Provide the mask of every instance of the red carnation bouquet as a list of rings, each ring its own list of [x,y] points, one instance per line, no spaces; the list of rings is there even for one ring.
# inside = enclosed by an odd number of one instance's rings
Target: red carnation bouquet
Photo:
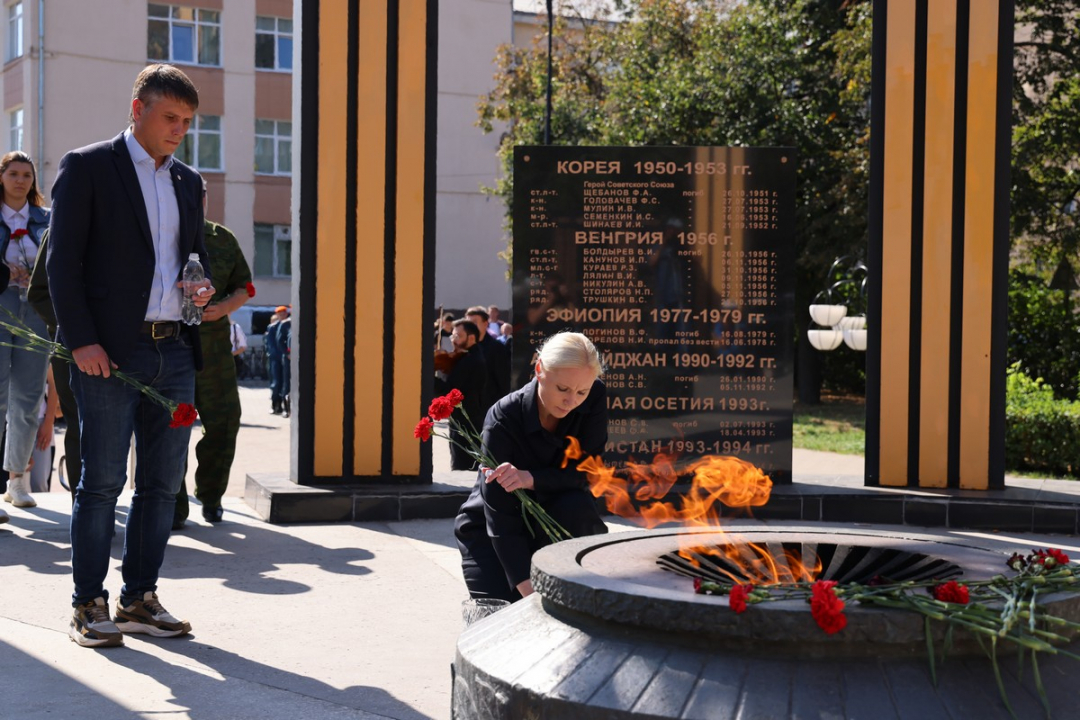
[[[0,345],[60,358],[66,362],[74,364],[74,359],[70,350],[61,344],[43,338],[34,332],[5,308],[0,307],[10,318],[12,322],[0,321],[0,326],[16,336],[26,341],[26,345],[16,346],[10,343],[0,343]],[[188,403],[179,403],[166,397],[152,387],[145,384],[118,370],[111,370],[111,376],[135,388],[169,412],[171,417],[169,428],[187,427],[192,425],[198,415],[194,406]]]
[[[849,623],[844,610],[853,604],[903,610],[920,614],[924,617],[931,677],[936,682],[934,641],[931,632],[931,622],[944,622],[948,627],[942,657],[947,651],[953,629],[963,629],[986,644],[1002,699],[1008,708],[1008,700],[997,663],[996,649],[999,642],[1012,644],[1022,652],[1030,652],[1038,692],[1049,713],[1049,704],[1037,671],[1038,654],[1045,652],[1080,659],[1080,655],[1063,647],[1080,635],[1080,623],[1070,618],[1051,615],[1038,603],[1040,597],[1062,592],[1078,592],[1080,574],[1065,552],[1057,548],[1035,548],[1029,554],[1014,553],[1005,564],[1017,574],[1011,578],[1001,575],[964,582],[933,580],[895,582],[876,576],[866,583],[839,583],[832,580],[786,583],[760,587],[740,583],[732,576],[728,582],[695,577],[693,583],[694,593],[714,596],[729,595],[729,609],[738,614],[745,613],[749,604],[798,599],[809,602],[811,616],[824,633],[832,635],[843,631]]]
[[[458,389],[453,389],[447,395],[435,398],[429,406],[428,414],[421,419],[414,428],[414,437],[424,442],[430,439],[433,435],[447,440],[464,450],[468,455],[478,462],[482,469],[494,469],[500,464],[485,452],[481,437],[461,403],[465,397]],[[546,512],[539,502],[524,490],[520,489],[512,491],[521,504],[522,515],[529,532],[535,537],[532,524],[538,524],[552,542],[573,537]],[[435,432],[435,422],[447,421],[464,443],[449,435],[445,435]],[[462,419],[455,415],[455,409],[459,414]]]

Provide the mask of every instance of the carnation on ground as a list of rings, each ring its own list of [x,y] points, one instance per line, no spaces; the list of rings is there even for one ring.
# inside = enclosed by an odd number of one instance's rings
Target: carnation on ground
[[[812,585],[811,611],[813,618],[826,634],[834,634],[844,629],[847,624],[847,619],[843,612],[845,603],[837,597],[835,591],[836,581],[827,581],[819,580]]]
[[[969,601],[969,589],[964,585],[959,584],[954,579],[933,588],[933,594],[935,599],[942,602],[946,602],[958,604],[967,604]]]
[[[729,605],[732,610],[738,614],[745,612],[747,608],[747,600],[754,586],[750,583],[745,585],[734,585],[729,594]]]

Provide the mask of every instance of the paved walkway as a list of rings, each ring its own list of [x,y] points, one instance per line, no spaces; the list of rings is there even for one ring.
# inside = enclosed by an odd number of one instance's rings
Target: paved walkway
[[[171,538],[159,591],[167,608],[193,623],[190,638],[165,640],[129,636],[123,649],[90,650],[76,646],[66,635],[70,614],[69,495],[54,481],[54,492],[36,495],[40,506],[22,511],[4,503],[12,522],[0,526],[0,698],[0,718],[36,719],[95,718],[299,719],[374,718],[449,718],[450,664],[460,626],[460,603],[466,596],[449,520],[354,524],[274,526],[260,522],[242,500],[245,473],[288,467],[288,422],[268,413],[268,390],[243,387],[244,425],[225,506],[225,522],[215,527],[204,522],[195,503],[186,529]],[[108,587],[114,598],[121,584],[119,564],[129,492],[121,498]]]
[[[3,504],[13,520],[0,528],[0,707],[0,717],[23,720],[81,718],[274,719],[394,718],[404,720],[449,718],[450,665],[460,627],[460,602],[466,597],[449,520],[287,526],[262,524],[242,500],[245,473],[278,471],[288,466],[288,422],[268,414],[268,390],[248,387],[241,390],[245,416],[222,525],[207,525],[195,504],[187,528],[171,538],[159,591],[167,608],[193,623],[190,638],[165,640],[129,637],[125,647],[94,651],[75,646],[66,635],[70,615],[69,498],[57,483],[52,493],[38,495],[38,508],[22,510]],[[862,458],[795,451],[797,473],[854,475],[861,473]],[[115,595],[120,587],[119,560],[129,493],[121,501],[108,588]],[[448,466],[445,448],[436,446],[436,467]]]

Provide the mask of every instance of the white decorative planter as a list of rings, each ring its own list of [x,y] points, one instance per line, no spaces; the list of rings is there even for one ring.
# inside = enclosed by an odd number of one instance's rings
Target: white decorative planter
[[[847,307],[844,305],[827,305],[811,304],[809,308],[810,315],[813,321],[817,324],[824,327],[831,327],[837,325],[847,312]]]
[[[844,332],[838,329],[832,328],[825,329],[811,329],[807,331],[808,338],[812,346],[816,349],[822,351],[831,351],[837,348],[844,339]]]
[[[865,315],[854,315],[852,316],[846,316],[839,321],[838,325],[841,330],[866,330],[867,321]]]
[[[852,349],[858,351],[866,351],[867,345],[868,331],[864,329],[846,329],[842,331],[843,337],[843,341]]]

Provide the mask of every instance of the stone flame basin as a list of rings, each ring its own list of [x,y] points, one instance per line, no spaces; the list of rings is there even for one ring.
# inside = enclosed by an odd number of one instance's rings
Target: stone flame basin
[[[536,594],[468,628],[458,641],[453,705],[457,719],[677,718],[919,718],[1010,718],[998,695],[991,664],[975,640],[957,632],[947,661],[938,663],[938,686],[931,682],[923,617],[909,612],[847,605],[848,627],[828,636],[815,623],[804,600],[754,604],[742,615],[730,611],[726,597],[695,595],[685,562],[675,554],[683,546],[732,546],[749,554],[748,542],[764,547],[776,558],[787,552],[822,559],[821,578],[863,583],[875,574],[895,579],[985,579],[1008,572],[1004,562],[1015,551],[1028,552],[1036,541],[973,538],[946,531],[733,521],[724,533],[714,529],[674,529],[622,532],[562,542],[535,554],[532,573]],[[1075,717],[1080,685],[1068,679],[1080,672],[1080,661],[1045,655],[1038,664],[1057,717]],[[999,654],[1010,700],[1019,718],[1044,716],[1027,661],[1024,680],[1017,680],[1016,652],[1010,647]],[[1039,599],[1055,615],[1080,621],[1080,595],[1064,594]],[[703,559],[706,576],[725,562]],[[935,622],[938,649],[945,629]]]

